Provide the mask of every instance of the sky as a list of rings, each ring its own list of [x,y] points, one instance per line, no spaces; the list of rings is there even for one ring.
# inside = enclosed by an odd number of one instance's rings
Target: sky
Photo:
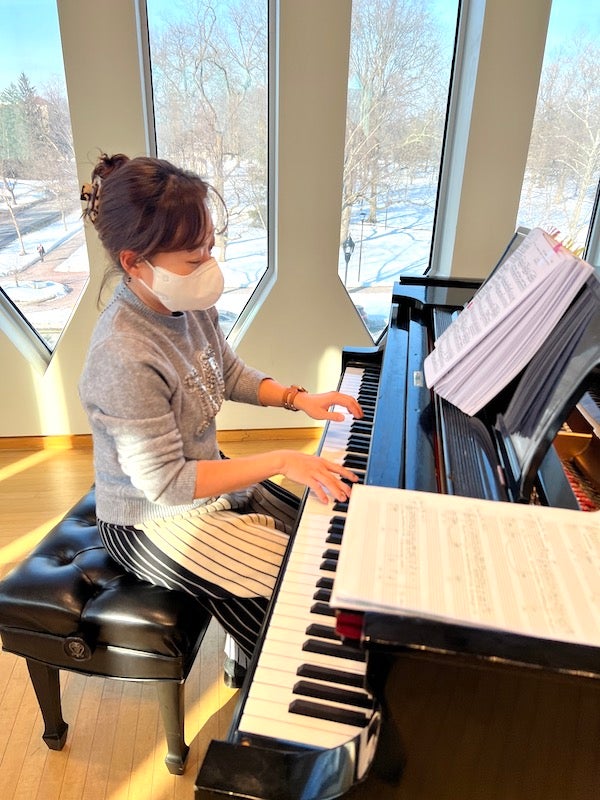
[[[43,85],[51,75],[62,75],[62,59],[56,0],[0,0],[0,91],[16,81],[21,71],[25,71],[34,87]],[[556,46],[562,37],[584,32],[600,37],[600,3],[594,3],[587,0],[554,0],[552,24],[549,41],[551,47]],[[429,5],[442,17],[449,7],[454,9],[455,3],[448,0],[427,0]],[[152,8],[157,9],[174,5],[173,0],[152,0]],[[32,47],[23,47],[24,43],[30,43]]]

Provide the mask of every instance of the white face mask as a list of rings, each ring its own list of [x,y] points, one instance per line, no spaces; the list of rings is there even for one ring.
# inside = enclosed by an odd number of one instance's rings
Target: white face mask
[[[187,275],[179,275],[171,272],[159,266],[155,266],[145,259],[153,274],[152,285],[148,287],[164,306],[172,312],[179,311],[206,310],[215,304],[222,294],[224,286],[224,277],[217,261],[212,256]]]

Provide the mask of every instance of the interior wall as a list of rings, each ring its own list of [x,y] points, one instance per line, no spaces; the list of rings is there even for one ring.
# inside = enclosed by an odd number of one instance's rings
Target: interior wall
[[[452,273],[470,277],[483,277],[497,262],[518,225],[517,216],[534,115],[552,0],[537,0],[525,3],[520,0],[501,0],[501,2],[486,2],[482,40],[467,148],[466,164],[462,180],[452,261]]]
[[[284,382],[299,383],[319,392],[336,386],[340,370],[341,346],[371,344],[356,311],[337,277],[347,69],[351,0],[279,0],[279,62],[276,201],[277,233],[275,244],[277,279],[236,347],[243,358]],[[81,184],[86,181],[99,150],[139,155],[148,150],[134,0],[58,0],[58,5],[78,172]],[[87,233],[92,275],[89,284],[44,376],[35,372],[7,338],[0,333],[0,357],[5,376],[0,389],[0,436],[64,435],[85,433],[89,430],[77,396],[77,383],[97,311],[96,299],[105,259],[92,230]],[[539,46],[523,47],[517,67],[509,75],[512,87],[520,76],[533,76],[523,100],[507,107],[506,137],[501,131],[495,141],[507,143],[503,151],[505,169],[513,175],[498,193],[490,183],[489,147],[474,146],[494,130],[499,114],[492,98],[515,97],[506,88],[504,70],[485,65],[478,91],[486,94],[489,102],[480,104],[477,134],[470,149],[457,236],[459,274],[466,274],[465,265],[492,264],[498,245],[474,227],[475,212],[484,196],[486,226],[497,220],[514,222],[527,136],[540,62]],[[487,0],[486,13],[492,15],[485,36],[492,53],[505,52],[509,25],[520,26],[524,18],[541,41],[539,27],[550,0],[532,0],[524,6],[516,0]],[[220,416],[221,429],[307,426],[312,423],[305,416],[276,409],[249,408],[227,404]],[[514,126],[520,135],[506,138]]]

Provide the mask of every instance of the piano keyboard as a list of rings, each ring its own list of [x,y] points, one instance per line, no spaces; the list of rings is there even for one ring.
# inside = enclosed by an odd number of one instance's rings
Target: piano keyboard
[[[365,688],[366,660],[364,653],[343,644],[335,630],[335,617],[329,603],[347,504],[326,505],[309,492],[291,548],[238,726],[240,737],[260,735],[311,747],[336,748],[356,739],[360,740],[357,771],[360,778],[372,760],[378,739],[379,712],[372,696]],[[364,420],[354,420],[348,416],[344,422],[328,424],[319,452],[323,457],[346,464],[364,478],[368,456],[369,438],[376,402],[378,376],[373,368],[347,366],[340,383],[340,391],[358,398],[365,413]]]

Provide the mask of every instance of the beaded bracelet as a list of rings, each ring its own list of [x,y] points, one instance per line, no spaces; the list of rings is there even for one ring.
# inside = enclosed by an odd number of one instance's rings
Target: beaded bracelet
[[[300,410],[294,405],[294,401],[298,393],[306,393],[307,391],[304,387],[296,385],[292,385],[285,390],[283,395],[282,404],[285,409],[295,412]]]

